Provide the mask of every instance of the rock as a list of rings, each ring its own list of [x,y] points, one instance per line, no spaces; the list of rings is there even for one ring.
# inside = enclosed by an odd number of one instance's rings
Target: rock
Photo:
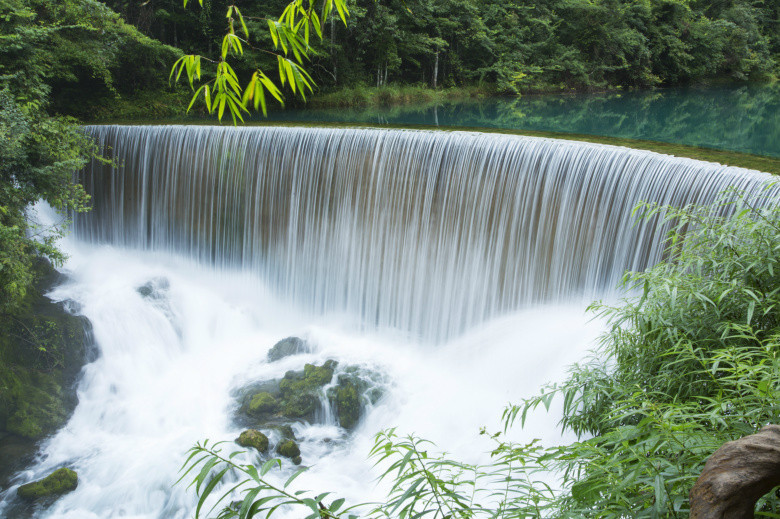
[[[269,440],[267,436],[261,432],[253,429],[250,429],[242,432],[236,442],[239,445],[243,447],[252,447],[261,453],[267,451],[269,444]]]
[[[298,444],[293,440],[287,440],[281,442],[277,445],[276,452],[280,455],[291,459],[300,458],[301,453]]]
[[[302,462],[302,458],[301,456],[297,456],[293,458],[292,459],[292,463],[295,465],[300,465]]]
[[[780,425],[769,425],[764,427],[756,434],[726,443],[717,450],[708,460],[699,478],[690,493],[690,519],[748,519],[754,517],[755,504],[759,498],[780,484]]]
[[[20,486],[17,490],[17,495],[21,498],[30,501],[51,496],[57,496],[76,489],[78,482],[77,473],[67,468],[60,468],[45,478],[41,480],[33,482]]]
[[[159,277],[151,280],[136,289],[136,290],[141,296],[145,298],[158,299],[164,297],[170,286],[168,279],[164,277]]]
[[[351,379],[343,379],[335,393],[335,401],[337,414],[340,425],[346,429],[351,429],[355,427],[359,420],[361,412],[361,401],[357,385]]]
[[[275,412],[279,406],[277,399],[270,393],[266,392],[255,393],[250,400],[248,410],[250,414],[257,415],[261,415]]]
[[[286,357],[304,353],[308,353],[312,350],[303,340],[297,337],[288,337],[276,343],[268,352],[268,358],[269,362],[274,362]]]
[[[357,425],[367,403],[375,404],[383,393],[384,379],[378,372],[356,366],[348,366],[338,376],[338,385],[328,390],[328,397],[334,409],[340,425],[346,429],[354,429]]]
[[[35,441],[28,438],[25,438],[10,434],[0,433],[0,489],[4,489],[8,487],[13,476],[19,471],[32,464],[37,449]]]
[[[0,315],[0,431],[31,440],[38,440],[55,431],[64,424],[77,403],[75,383],[91,352],[89,322],[68,312],[67,304],[53,302],[44,295],[51,288],[64,279],[48,262],[41,260],[35,263],[36,280],[34,288],[29,291],[16,310]],[[0,434],[0,443],[5,441]]]
[[[295,440],[297,439],[294,432],[292,427],[288,424],[280,425],[272,427],[277,430],[284,439],[289,440]]]
[[[337,362],[329,359],[321,366],[306,364],[303,371],[288,371],[280,382],[281,402],[280,413],[286,418],[312,420],[319,404],[319,394],[322,387],[331,382]]]

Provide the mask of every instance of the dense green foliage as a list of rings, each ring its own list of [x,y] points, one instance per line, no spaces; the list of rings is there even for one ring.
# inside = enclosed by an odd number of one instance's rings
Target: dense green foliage
[[[500,91],[587,90],[619,87],[668,85],[710,80],[743,80],[776,77],[780,52],[780,4],[775,0],[732,0],[721,2],[686,0],[557,0],[500,2],[495,0],[350,0],[348,26],[332,20],[325,27],[323,42],[314,48],[306,68],[321,87],[340,88],[363,84],[380,86],[391,83],[447,86],[494,82]],[[241,79],[257,67],[274,69],[276,58],[263,51],[274,47],[263,16],[277,17],[287,3],[283,0],[264,2],[205,0],[202,10],[184,9],[181,0],[151,0],[145,3],[113,0],[106,2],[148,34],[197,54],[212,55],[219,49],[226,26],[224,14],[233,3],[245,14],[251,38],[235,68]]]
[[[627,518],[688,517],[688,495],[708,456],[723,443],[758,431],[762,426],[780,420],[780,210],[770,198],[748,200],[729,192],[722,203],[711,207],[640,207],[644,218],[673,224],[666,260],[642,273],[629,273],[624,281],[632,296],[619,306],[594,305],[612,326],[588,362],[575,366],[565,384],[547,387],[540,396],[505,411],[507,428],[541,405],[548,406],[555,397],[563,397],[563,430],[573,431],[583,440],[554,448],[506,443],[499,434],[491,465],[473,466],[430,454],[431,445],[416,438],[397,438],[393,431],[379,434],[373,453],[393,483],[386,503],[360,505],[348,512],[340,511],[343,499],[324,504],[325,493],[312,498],[270,485],[263,477],[274,464],[271,460],[262,471],[233,463],[219,453],[219,448],[198,445],[185,466],[201,468],[196,479],[201,498],[212,493],[225,473],[243,472],[242,486],[248,485],[240,507],[224,509],[219,517],[250,517],[257,512],[273,512],[280,503],[310,508],[310,517],[347,517],[353,513],[378,517],[407,517],[427,515],[434,517],[570,517]],[[770,492],[759,505],[759,516],[775,517],[780,509],[780,497]],[[550,471],[558,475],[560,490],[555,490],[538,479]],[[214,469],[226,470],[212,478]]]
[[[61,2],[38,0],[1,0],[0,5],[0,311],[11,311],[23,297],[32,280],[32,259],[42,254],[56,261],[62,258],[52,244],[63,228],[40,229],[27,216],[27,208],[38,199],[44,199],[56,208],[79,211],[87,208],[88,197],[80,187],[72,183],[72,172],[82,167],[92,151],[92,145],[72,119],[54,114],[64,111],[70,115],[85,113],[104,98],[111,99],[132,94],[143,86],[158,88],[166,82],[164,67],[177,55],[176,51],[152,40],[124,22],[102,3],[92,0],[72,0]]]

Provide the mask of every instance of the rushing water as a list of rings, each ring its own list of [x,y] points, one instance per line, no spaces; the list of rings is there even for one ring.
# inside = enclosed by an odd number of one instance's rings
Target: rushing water
[[[391,426],[429,438],[468,462],[483,460],[490,444],[476,434],[481,425],[496,430],[503,405],[564,376],[565,366],[581,357],[603,327],[585,315],[583,301],[608,295],[626,268],[638,269],[660,260],[662,231],[631,220],[630,211],[639,200],[673,204],[706,203],[729,184],[756,192],[768,177],[764,174],[621,148],[551,140],[457,132],[338,129],[178,127],[94,127],[89,130],[122,167],[112,170],[96,162],[79,177],[94,197],[95,211],[76,219],[75,235],[67,241],[69,282],[50,294],[55,300],[72,300],[91,322],[100,357],[86,367],[78,388],[79,404],[67,426],[44,444],[38,462],[16,478],[21,484],[67,464],[79,473],[79,488],[33,515],[50,518],[188,518],[195,499],[183,486],[171,487],[186,450],[198,439],[231,440],[241,431],[232,421],[233,391],[253,381],[280,377],[288,370],[333,358],[384,374],[385,397],[370,408],[356,432],[348,436],[326,413],[318,424],[297,424],[304,463],[314,467],[297,482],[301,487],[337,491],[353,500],[369,500],[381,492],[365,459],[374,432]],[[291,335],[304,336],[316,349],[310,354],[268,364],[265,353],[278,339]],[[541,415],[517,437],[556,440],[555,415]],[[0,514],[19,513],[12,488],[1,497]],[[138,292],[143,286],[155,286],[154,297]]]

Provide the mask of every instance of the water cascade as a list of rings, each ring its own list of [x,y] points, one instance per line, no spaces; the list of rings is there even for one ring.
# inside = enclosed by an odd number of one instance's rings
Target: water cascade
[[[483,461],[493,444],[477,434],[481,425],[498,431],[503,406],[565,375],[566,366],[582,357],[604,327],[584,312],[585,301],[608,296],[626,269],[641,269],[661,259],[664,230],[631,219],[632,208],[641,201],[675,205],[710,202],[728,185],[757,193],[769,177],[761,173],[616,147],[506,135],[459,132],[275,127],[97,126],[86,129],[114,164],[95,161],[78,176],[94,199],[94,211],[75,217],[75,232],[62,244],[71,257],[65,267],[69,280],[49,296],[67,302],[90,320],[99,356],[85,367],[78,388],[79,403],[67,426],[42,444],[36,463],[16,476],[14,485],[40,478],[64,465],[79,473],[79,487],[47,507],[26,508],[14,498],[16,485],[0,495],[0,516],[57,519],[184,519],[192,516],[195,498],[185,485],[173,486],[186,451],[198,440],[233,440],[243,428],[234,422],[235,392],[253,382],[281,378],[286,372],[335,358],[342,365],[365,367],[383,376],[384,397],[369,406],[357,429],[349,433],[337,426],[325,405],[314,422],[294,425],[308,471],[295,481],[301,488],[337,492],[353,503],[382,497],[367,457],[375,432],[389,426],[430,439],[465,462]],[[308,353],[270,363],[265,356],[275,341],[290,335],[303,336],[314,348]],[[539,437],[559,442],[555,414],[540,413],[516,439],[524,441]],[[282,483],[293,468],[287,460],[279,479]],[[250,454],[239,460],[260,462]]]
[[[95,161],[80,178],[95,200],[95,209],[75,221],[79,237],[87,241],[174,252],[220,268],[239,268],[256,274],[278,294],[317,313],[337,312],[357,316],[362,323],[404,330],[430,341],[446,340],[490,318],[535,303],[589,297],[614,287],[626,269],[641,270],[661,257],[665,230],[652,225],[637,225],[629,213],[640,200],[665,204],[708,203],[727,186],[756,190],[767,177],[749,171],[622,148],[565,141],[480,133],[326,128],[234,128],[179,126],[101,126],[88,129],[119,166],[117,170]]]

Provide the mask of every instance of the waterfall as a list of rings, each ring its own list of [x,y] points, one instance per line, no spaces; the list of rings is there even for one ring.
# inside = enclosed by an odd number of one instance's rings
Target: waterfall
[[[338,427],[325,401],[315,423],[293,423],[307,471],[294,481],[296,488],[333,492],[350,503],[383,500],[386,490],[366,459],[376,432],[393,426],[402,434],[416,433],[466,463],[486,463],[495,444],[478,430],[501,430],[500,415],[506,404],[537,393],[541,384],[564,380],[569,365],[581,359],[606,326],[584,312],[584,301],[608,295],[626,269],[640,270],[662,258],[664,230],[653,222],[637,223],[630,214],[639,201],[678,205],[711,202],[727,185],[758,193],[769,176],[761,173],[611,146],[496,134],[371,129],[163,126],[94,126],[87,129],[112,164],[96,160],[77,175],[95,202],[93,212],[74,215],[75,233],[63,240],[68,280],[48,295],[56,301],[67,301],[90,321],[99,356],[85,366],[77,389],[79,402],[67,425],[42,443],[34,464],[16,476],[12,487],[0,494],[0,516],[42,519],[183,519],[192,517],[197,498],[185,485],[175,485],[186,452],[197,440],[225,441],[226,453],[245,425],[236,419],[241,391],[255,383],[280,379],[290,372],[336,359],[341,369],[357,368],[375,374],[382,394],[351,433]],[[44,507],[16,500],[16,485],[36,480],[65,465],[78,473],[78,488]],[[525,444],[538,437],[548,446],[576,440],[559,432],[556,401],[551,412],[530,413],[524,429],[510,431],[508,440]],[[276,340],[295,334],[313,346],[309,352],[269,363],[267,353]],[[281,487],[294,469],[289,460],[266,476]],[[239,462],[260,464],[267,455],[247,452]],[[294,516],[280,508],[280,519]],[[766,194],[776,200],[778,188]]]
[[[317,313],[344,312],[381,327],[394,327],[435,342],[446,339],[492,317],[534,303],[593,297],[614,288],[625,270],[641,270],[661,259],[664,230],[654,224],[637,224],[630,212],[640,200],[674,205],[710,203],[727,186],[756,191],[768,177],[756,172],[613,146],[508,135],[407,130],[259,127],[229,128],[209,126],[94,126],[87,128],[114,166],[95,161],[79,177],[94,200],[94,211],[76,217],[76,230],[80,239],[179,253],[220,268],[240,268],[258,275],[278,293]]]

